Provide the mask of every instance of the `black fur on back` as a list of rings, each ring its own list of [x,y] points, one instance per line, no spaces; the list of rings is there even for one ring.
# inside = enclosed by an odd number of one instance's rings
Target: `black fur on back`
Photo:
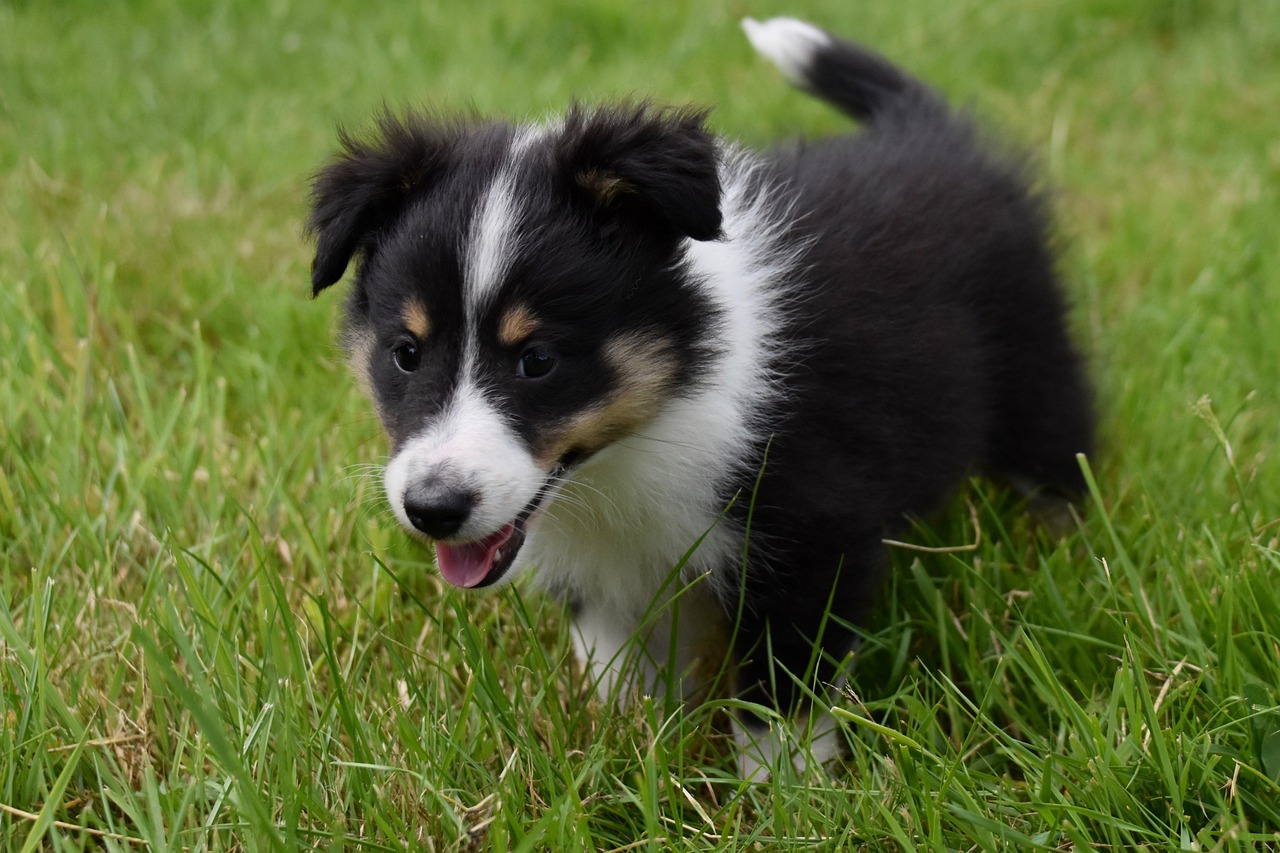
[[[866,617],[882,580],[886,558],[881,538],[911,515],[928,513],[970,474],[979,473],[1069,499],[1085,491],[1076,455],[1093,451],[1093,409],[1081,359],[1069,339],[1045,202],[1032,190],[1024,160],[991,147],[965,116],[951,113],[930,89],[863,48],[839,41],[815,57],[805,87],[866,123],[860,134],[783,146],[769,155],[771,178],[794,191],[793,240],[810,242],[792,335],[806,342],[803,359],[788,368],[786,412],[776,427],[758,483],[739,483],[755,501],[738,503],[735,512],[752,513],[751,528],[788,534],[770,540],[768,559],[749,563],[738,654],[747,661],[741,681],[749,698],[771,699],[786,708],[793,695],[789,675],[773,670],[757,639],[769,631],[773,660],[797,676],[803,673],[824,620],[823,651],[837,659],[851,646],[850,624]],[[818,678],[830,676],[830,664],[819,666]]]

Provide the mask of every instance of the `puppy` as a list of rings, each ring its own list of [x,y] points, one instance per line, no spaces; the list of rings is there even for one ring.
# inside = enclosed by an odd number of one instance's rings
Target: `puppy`
[[[694,697],[727,659],[736,697],[791,710],[813,685],[832,684],[884,577],[886,532],[937,506],[972,472],[985,473],[1037,495],[1076,496],[1084,487],[1076,456],[1092,449],[1093,414],[1081,359],[1068,337],[1045,211],[1019,161],[999,155],[931,89],[869,51],[795,19],[743,23],[752,44],[798,85],[863,123],[862,132],[751,153],[711,135],[704,111],[637,104],[569,108],[562,118],[542,124],[388,115],[367,139],[343,135],[343,151],[315,179],[309,227],[317,241],[311,281],[318,295],[358,262],[345,311],[344,348],[372,398],[392,446],[384,480],[391,507],[406,530],[432,543],[443,579],[464,589],[499,585],[526,571],[570,608],[578,650],[606,696],[663,689]],[[796,747],[749,713],[736,722],[746,773]],[[824,736],[791,758],[826,759],[839,742]]]

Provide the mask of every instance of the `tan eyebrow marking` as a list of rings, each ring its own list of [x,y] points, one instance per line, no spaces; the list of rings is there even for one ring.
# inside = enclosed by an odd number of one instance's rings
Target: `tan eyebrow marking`
[[[431,323],[425,307],[420,300],[414,299],[405,303],[402,313],[402,318],[406,328],[410,332],[420,341],[425,340],[431,331]]]
[[[500,318],[498,328],[498,342],[505,347],[511,347],[530,337],[538,326],[537,320],[526,305],[517,305],[506,310]]]

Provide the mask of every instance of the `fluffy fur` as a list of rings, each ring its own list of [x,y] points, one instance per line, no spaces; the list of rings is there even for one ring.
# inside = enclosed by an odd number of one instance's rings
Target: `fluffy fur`
[[[1075,454],[1092,450],[1092,413],[1080,359],[1067,337],[1045,212],[1017,159],[1000,155],[929,89],[883,59],[801,21],[745,22],[751,42],[795,82],[864,123],[862,132],[750,154],[712,137],[702,111],[634,105],[571,108],[561,120],[541,125],[389,115],[368,139],[344,136],[344,152],[316,177],[310,227],[318,240],[312,282],[317,295],[359,261],[346,311],[344,342],[391,439],[386,485],[391,506],[406,529],[434,543],[444,578],[464,588],[501,584],[525,569],[572,608],[578,646],[607,693],[620,675],[633,687],[696,693],[726,658],[732,662],[734,691],[745,699],[790,708],[798,694],[793,676],[831,683],[883,578],[885,532],[937,506],[968,473],[981,472],[1041,493],[1073,497],[1082,487]]]

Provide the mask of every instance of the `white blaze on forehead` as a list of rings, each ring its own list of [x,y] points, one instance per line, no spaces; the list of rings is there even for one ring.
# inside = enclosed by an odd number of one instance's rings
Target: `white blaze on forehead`
[[[404,509],[405,492],[413,485],[428,484],[470,492],[476,497],[472,512],[455,537],[458,541],[471,541],[493,533],[514,519],[534,499],[546,476],[537,466],[528,450],[496,407],[472,384],[459,388],[443,413],[397,451],[386,468],[385,483],[388,498],[398,520],[409,530],[414,529]]]
[[[388,499],[400,523],[410,530],[414,529],[403,507],[406,494],[415,484],[469,492],[475,497],[471,513],[451,541],[464,542],[485,538],[515,520],[540,491],[546,476],[497,406],[484,393],[477,379],[478,321],[505,279],[520,248],[522,201],[517,187],[526,154],[541,134],[537,128],[518,128],[502,164],[473,215],[464,250],[464,332],[458,388],[443,411],[431,419],[396,452],[386,469],[385,482]]]
[[[517,184],[524,156],[540,134],[537,128],[525,127],[517,130],[504,162],[473,218],[467,240],[464,277],[467,308],[473,324],[505,278],[519,250],[521,201]]]

